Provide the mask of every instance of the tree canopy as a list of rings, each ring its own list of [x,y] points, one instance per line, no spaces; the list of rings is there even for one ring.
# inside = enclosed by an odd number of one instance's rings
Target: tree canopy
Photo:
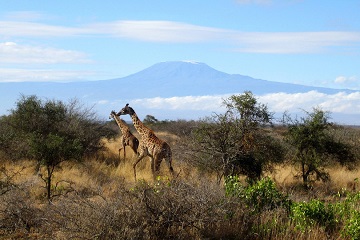
[[[279,141],[271,137],[264,126],[271,126],[272,113],[269,112],[266,106],[258,102],[251,92],[245,92],[244,94],[231,96],[224,100],[224,104],[228,110],[223,114],[216,114],[203,120],[193,135],[195,156],[194,161],[197,166],[217,172],[219,180],[224,176],[240,174],[247,176],[251,180],[259,179],[264,171],[272,169],[272,163],[278,163],[283,161],[283,149]]]
[[[332,128],[336,127],[333,123],[329,122],[329,113],[315,107],[312,112],[306,112],[306,116],[301,118],[300,120],[290,120],[286,140],[293,147],[292,156],[292,160],[296,165],[300,166],[300,175],[306,188],[309,187],[313,181],[319,180],[328,181],[330,177],[325,167],[333,163],[339,163],[342,165],[350,167],[356,160],[355,154],[353,153],[350,145],[335,138],[335,135],[330,133]]]
[[[103,147],[99,140],[103,137],[111,134],[111,130],[107,128],[97,120],[93,112],[89,109],[83,108],[76,99],[67,104],[61,101],[49,100],[44,101],[35,96],[22,96],[16,104],[16,108],[11,111],[11,115],[1,118],[0,141],[1,150],[6,152],[8,156],[13,159],[28,158],[37,160],[37,169],[44,165],[46,171],[46,175],[40,174],[46,184],[48,200],[51,198],[51,181],[52,175],[55,169],[61,162],[71,160],[80,160],[87,154],[92,154]]]

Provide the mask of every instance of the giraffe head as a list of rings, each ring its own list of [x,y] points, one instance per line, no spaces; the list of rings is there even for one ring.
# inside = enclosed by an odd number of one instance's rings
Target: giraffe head
[[[114,118],[116,114],[116,113],[113,109],[110,114],[109,119]]]
[[[130,107],[129,106],[128,102],[125,107],[120,110],[117,114],[118,116],[123,115],[128,115],[126,114],[132,115],[136,112]]]

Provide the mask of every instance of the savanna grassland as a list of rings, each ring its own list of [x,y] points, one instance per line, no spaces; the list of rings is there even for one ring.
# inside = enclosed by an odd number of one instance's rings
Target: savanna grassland
[[[250,91],[242,95],[230,97],[225,103],[228,110],[225,114],[219,114],[197,121],[159,121],[150,115],[142,121],[171,146],[174,172],[170,173],[164,161],[159,172],[152,175],[148,156],[136,166],[137,180],[134,179],[133,164],[137,156],[127,147],[125,160],[119,150],[121,133],[114,121],[98,121],[88,109],[84,109],[76,102],[42,101],[35,96],[23,97],[9,115],[0,117],[0,239],[360,239],[360,169],[359,160],[360,128],[339,126],[329,122],[326,113],[317,109],[301,118],[273,125],[266,106],[258,103]],[[129,124],[134,135],[138,136],[133,126]]]
[[[35,168],[36,162],[32,160],[9,161],[3,155],[1,161],[1,239],[186,239],[318,239],[351,239],[343,230],[350,219],[343,219],[337,214],[347,214],[358,209],[359,189],[357,178],[360,174],[359,170],[349,171],[339,166],[330,168],[331,182],[315,184],[312,189],[303,189],[300,181],[294,177],[295,169],[288,165],[279,165],[274,172],[264,174],[270,177],[275,185],[275,189],[258,186],[261,190],[271,192],[266,201],[277,200],[286,196],[296,203],[310,203],[302,209],[304,216],[291,217],[291,213],[280,204],[275,207],[255,210],[257,206],[244,200],[243,196],[227,194],[223,181],[218,185],[215,175],[196,170],[180,158],[174,158],[175,178],[170,176],[164,163],[159,177],[153,181],[148,159],[144,159],[137,167],[138,181],[134,182],[132,164],[135,155],[128,148],[128,159],[118,161],[118,139],[104,140],[107,148],[96,157],[79,162],[63,162],[54,175],[54,190],[57,196],[52,199],[51,204],[47,201],[43,182]],[[174,150],[180,138],[172,134],[162,132],[157,135],[170,142]],[[331,210],[327,204],[342,204],[343,212]],[[321,220],[321,214],[326,216],[330,219]],[[316,206],[318,200],[325,205]],[[282,197],[277,196],[274,192],[281,193]],[[327,223],[332,217],[334,223]],[[245,187],[245,182],[240,180]]]

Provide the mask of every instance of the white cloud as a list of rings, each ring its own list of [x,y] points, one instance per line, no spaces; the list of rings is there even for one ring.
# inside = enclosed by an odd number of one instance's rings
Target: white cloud
[[[355,42],[360,42],[360,32],[338,32],[334,31],[324,32],[243,32],[226,29],[212,28],[177,22],[163,21],[118,21],[110,23],[95,24],[88,27],[97,32],[101,31],[115,36],[145,41],[162,42],[181,42],[185,43],[192,42],[201,42],[220,41],[234,45],[235,51],[244,52],[289,54],[290,53],[310,53],[319,52],[330,49],[330,47],[339,46],[347,46]]]
[[[347,80],[348,79],[344,76],[340,76],[335,79],[335,83],[345,83]]]
[[[303,110],[310,111],[315,107],[319,107],[323,110],[333,113],[351,114],[360,113],[360,92],[349,93],[341,92],[334,94],[326,94],[315,91],[311,91],[304,93],[296,93],[292,94],[286,93],[273,93],[260,96],[256,96],[259,103],[266,104],[271,112],[282,113],[286,111],[293,112],[298,112]],[[197,111],[202,110],[213,112],[219,112],[225,110],[222,101],[232,94],[225,94],[227,95],[205,96],[190,96],[180,97],[162,98],[158,97],[154,98],[139,99],[131,100],[132,104],[148,109],[179,110]]]
[[[157,42],[199,42],[219,40],[221,36],[224,37],[229,32],[226,30],[222,30],[222,29],[206,27],[178,22],[164,21],[115,21],[117,22],[100,23],[88,26],[96,32],[101,32],[122,38],[127,38],[144,41]]]
[[[265,53],[281,54],[296,53],[315,53],[330,50],[331,47],[338,46],[347,46],[355,42],[360,42],[360,32],[337,32],[332,31],[328,32],[270,32],[266,33],[262,32],[252,32],[236,33],[232,35],[236,45],[237,44],[243,46],[235,50],[242,52]]]
[[[152,109],[160,109],[183,110],[213,110],[220,109],[222,101],[227,95],[218,95],[216,96],[190,96],[180,97],[162,98],[158,97],[154,98],[138,99],[132,100],[135,104],[140,105]]]
[[[8,69],[4,69],[0,68],[0,82],[23,82],[27,81],[28,82],[35,81],[39,82],[42,81],[46,82],[55,81],[64,82],[68,81],[81,80],[85,79],[87,76],[91,76],[95,74],[95,72],[87,71],[78,71],[60,70],[38,69],[13,69],[15,68]]]
[[[14,42],[5,42],[0,44],[0,63],[17,63],[36,64],[43,63],[47,64],[64,63],[80,63],[91,62],[87,58],[86,54],[77,51],[67,50],[52,48],[48,48],[25,45],[20,45]]]
[[[62,37],[77,36],[91,33],[91,30],[86,28],[78,28],[61,26],[57,26],[46,24],[32,22],[12,21],[0,21],[0,35],[6,36],[8,37],[12,36],[41,37]]]
[[[348,77],[344,76],[338,76],[335,80],[334,82],[337,83],[344,84],[348,83],[352,83],[356,81],[357,81],[357,77],[355,76]]]
[[[268,94],[259,97],[259,101],[268,105],[271,111],[280,112],[288,111],[293,112],[302,109],[307,111],[311,111],[313,107],[319,107],[324,110],[334,113],[342,113],[351,114],[360,112],[360,92],[349,93],[341,92],[334,94],[328,94],[320,93],[316,91],[309,91],[311,92],[303,93],[290,94],[286,93],[276,93]]]
[[[0,34],[7,37],[20,36],[43,37],[66,37],[95,35],[130,39],[153,42],[189,43],[204,42],[222,42],[229,45],[235,51],[244,52],[289,54],[290,53],[315,53],[323,51],[329,51],[338,46],[351,47],[353,43],[360,43],[360,32],[343,32],[339,31],[319,32],[244,32],[227,29],[215,28],[196,25],[178,22],[166,21],[118,21],[98,23],[75,27],[59,26],[32,22],[10,21],[0,21]]]
[[[329,85],[334,85],[335,88],[344,88],[358,90],[360,89],[360,84],[357,76],[338,76],[331,82],[329,82]]]

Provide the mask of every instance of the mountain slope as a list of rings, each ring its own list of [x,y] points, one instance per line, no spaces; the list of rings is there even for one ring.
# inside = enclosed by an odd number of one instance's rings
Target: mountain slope
[[[111,88],[111,86],[121,90],[120,92],[126,97],[166,97],[196,95],[207,95],[237,93],[241,93],[247,90],[251,91],[255,94],[263,94],[275,92],[295,93],[302,92],[306,92],[315,90],[322,93],[331,94],[339,92],[339,89],[315,87],[301,85],[268,81],[264,80],[256,79],[238,74],[229,74],[222,72],[216,70],[203,63],[183,62],[163,62],[154,65],[146,69],[127,77],[94,83],[104,85],[101,87]],[[340,91],[351,92],[350,90],[342,90]]]
[[[42,98],[52,99],[67,100],[77,98],[81,101],[91,105],[100,102],[117,102],[123,104],[134,99],[152,98],[157,97],[165,98],[187,96],[193,96],[216,95],[241,93],[247,90],[251,91],[256,95],[279,92],[292,93],[298,93],[307,92],[315,90],[322,93],[330,94],[339,93],[340,89],[323,88],[276,82],[257,79],[237,74],[228,74],[214,69],[203,63],[174,61],[158,63],[137,73],[122,78],[99,81],[76,82],[64,83],[44,83],[40,82],[12,83],[0,83],[0,99],[2,103],[0,107],[0,115],[8,113],[5,111],[14,107],[14,103],[19,99],[20,94],[29,95],[34,94]],[[109,106],[101,105],[96,105],[94,109],[105,115],[110,111]],[[349,90],[341,90],[348,93],[353,92]]]

